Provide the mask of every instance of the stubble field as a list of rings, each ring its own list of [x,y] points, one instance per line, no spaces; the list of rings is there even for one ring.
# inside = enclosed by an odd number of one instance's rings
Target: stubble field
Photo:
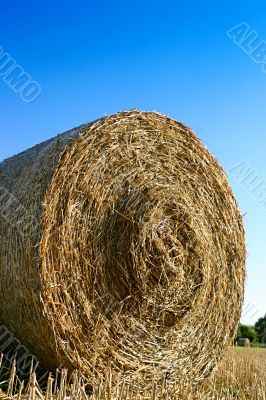
[[[34,373],[25,390],[19,381],[14,370],[10,372],[11,378],[11,382],[1,382],[2,388],[10,392],[8,397],[6,393],[1,392],[0,398],[3,399],[11,398],[37,400],[38,399],[50,400],[54,399],[67,400],[89,399],[98,400],[108,399],[109,400],[157,399],[164,400],[168,399],[191,400],[229,400],[233,399],[246,400],[266,400],[266,349],[239,348],[232,348],[213,375],[202,387],[196,388],[187,387],[180,382],[170,389],[154,383],[150,385],[150,389],[145,392],[139,392],[134,385],[127,386],[121,378],[121,383],[117,388],[112,388],[111,375],[107,372],[107,379],[97,386],[93,388],[94,393],[90,393],[88,386],[79,374],[77,373],[71,383],[67,381],[65,371],[56,377],[57,384],[55,389],[54,380],[51,376],[48,380],[48,390],[42,391],[35,380]],[[21,391],[20,395],[15,393]]]

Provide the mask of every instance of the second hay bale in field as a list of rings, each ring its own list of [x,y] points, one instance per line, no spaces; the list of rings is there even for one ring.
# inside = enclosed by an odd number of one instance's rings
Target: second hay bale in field
[[[251,343],[249,338],[239,338],[237,341],[237,345],[241,347],[251,347]]]

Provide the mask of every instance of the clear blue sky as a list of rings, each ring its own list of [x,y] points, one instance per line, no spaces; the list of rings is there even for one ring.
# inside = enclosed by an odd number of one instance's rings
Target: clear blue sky
[[[242,160],[246,160],[258,173],[262,180],[266,178],[265,156],[266,148],[266,120],[265,116],[266,74],[226,34],[227,30],[244,21],[259,33],[261,40],[266,40],[266,1],[155,1],[55,1],[15,1],[1,3],[0,45],[42,86],[42,93],[34,103],[24,103],[0,77],[0,131],[1,137],[0,160],[10,156],[68,129],[107,114],[122,110],[134,108],[160,111],[184,122],[195,130],[209,149],[220,161],[226,171]],[[266,312],[266,284],[265,251],[266,210],[229,174],[231,183],[245,218],[249,255],[246,301],[258,313],[248,312],[242,321],[253,322]]]

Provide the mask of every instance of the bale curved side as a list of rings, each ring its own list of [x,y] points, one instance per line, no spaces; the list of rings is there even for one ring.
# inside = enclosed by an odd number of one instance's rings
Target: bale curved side
[[[170,382],[181,378],[197,383],[206,378],[217,363],[234,336],[242,305],[245,270],[245,244],[242,220],[224,172],[193,132],[182,124],[161,114],[134,110],[113,115],[54,139],[34,150],[7,161],[0,166],[0,179],[35,217],[39,225],[35,232],[30,231],[22,240],[6,220],[0,228],[1,242],[0,274],[4,277],[0,284],[0,294],[4,300],[0,307],[1,318],[50,366],[54,367],[60,363],[80,369],[93,383],[111,366],[115,379],[121,372],[140,381],[152,374],[159,378],[165,375]]]
[[[55,359],[56,363],[60,364],[55,351],[54,335],[49,326],[43,314],[43,306],[40,296],[40,276],[39,255],[40,227],[46,190],[58,165],[61,156],[68,143],[77,137],[84,128],[84,125],[49,140],[4,161],[0,165],[0,324],[4,325],[14,336],[18,340],[45,365],[51,367],[50,359]]]

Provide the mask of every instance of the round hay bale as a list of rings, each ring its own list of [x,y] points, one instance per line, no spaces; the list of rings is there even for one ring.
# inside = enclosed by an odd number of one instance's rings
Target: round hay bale
[[[251,343],[249,338],[239,338],[237,341],[237,345],[241,347],[251,347]]]
[[[93,384],[111,367],[114,381],[121,373],[140,382],[152,375],[159,379],[163,375],[170,383],[182,378],[196,384],[206,378],[217,364],[223,353],[231,344],[235,334],[242,304],[245,272],[245,243],[242,219],[225,174],[221,167],[191,130],[179,122],[158,113],[133,110],[112,115],[63,134],[3,162],[0,166],[0,239],[0,318],[12,333],[44,363],[51,368],[61,365],[80,369]]]

